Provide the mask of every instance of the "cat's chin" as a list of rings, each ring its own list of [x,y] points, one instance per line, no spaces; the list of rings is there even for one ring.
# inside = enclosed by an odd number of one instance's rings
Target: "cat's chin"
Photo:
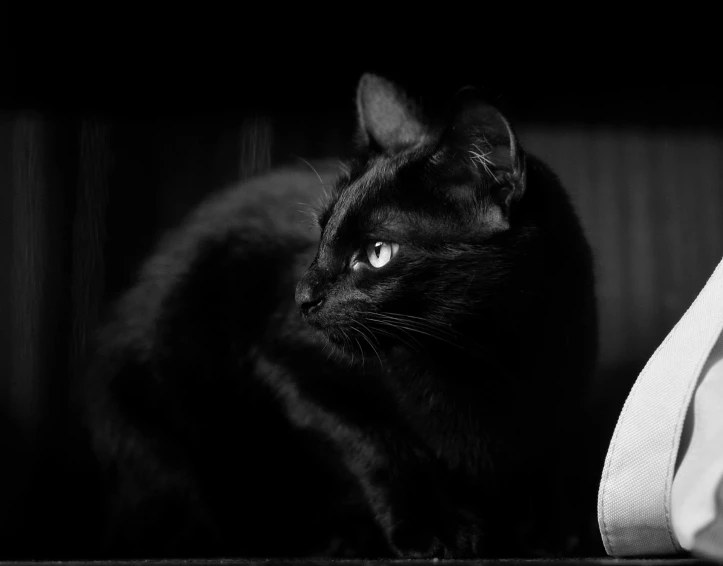
[[[317,327],[327,339],[333,344],[337,346],[342,347],[349,342],[345,335],[343,329],[335,327]]]
[[[335,326],[320,329],[322,335],[327,339],[329,344],[340,352],[346,355],[352,355],[360,359],[359,355],[375,360],[383,357],[398,346],[392,342],[381,340],[377,337],[370,336],[364,337],[358,332],[347,326]]]
[[[351,330],[342,326],[327,326],[323,327],[317,327],[321,333],[325,336],[331,345],[344,352],[350,349],[356,350],[362,346],[355,340],[355,333]]]

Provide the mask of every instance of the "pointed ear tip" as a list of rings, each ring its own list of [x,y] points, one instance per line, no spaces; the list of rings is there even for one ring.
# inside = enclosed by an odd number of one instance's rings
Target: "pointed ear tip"
[[[486,103],[479,88],[473,85],[468,85],[457,90],[453,97],[453,101],[456,105],[460,105],[464,106],[472,104]]]
[[[457,91],[453,101],[452,110],[456,116],[464,121],[471,116],[481,117],[485,116],[489,118],[494,116],[506,123],[507,121],[502,112],[495,104],[490,102],[477,87],[472,86],[468,86]]]
[[[489,120],[492,119],[500,120],[508,127],[510,127],[509,121],[497,106],[478,96],[466,98],[461,101],[460,108],[461,115],[484,117]]]
[[[467,85],[462,87],[458,90],[456,94],[459,96],[461,95],[472,94],[478,94],[479,90],[476,86],[472,85]]]
[[[383,78],[378,75],[374,73],[368,72],[364,72],[361,76],[358,82],[358,89],[368,88],[371,85],[377,84],[381,84],[385,82]]]
[[[375,86],[380,83],[379,77],[372,73],[367,72],[367,73],[362,74],[358,82],[356,91],[357,95],[357,101],[360,105],[364,99],[366,94],[371,90],[374,90]]]

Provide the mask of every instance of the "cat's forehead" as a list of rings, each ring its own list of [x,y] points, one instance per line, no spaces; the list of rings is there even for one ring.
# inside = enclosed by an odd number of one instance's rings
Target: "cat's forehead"
[[[372,158],[359,167],[337,186],[340,195],[345,194],[350,199],[375,198],[391,187],[398,185],[400,172],[416,160],[410,155],[402,154],[393,156],[380,156]]]
[[[339,179],[335,185],[331,200],[327,203],[320,216],[320,222],[327,232],[336,233],[343,223],[358,215],[370,212],[385,199],[393,187],[398,188],[397,184],[399,171],[409,161],[395,156],[394,158],[380,157],[369,160],[364,166]]]
[[[454,229],[461,229],[462,223],[467,222],[471,205],[466,189],[473,180],[465,167],[458,166],[435,153],[433,146],[418,148],[392,156],[379,156],[354,165],[351,170],[337,181],[330,199],[319,216],[319,224],[323,231],[321,244],[322,248],[353,238],[373,234],[414,230],[421,223],[430,228],[434,225],[445,227],[452,222]]]

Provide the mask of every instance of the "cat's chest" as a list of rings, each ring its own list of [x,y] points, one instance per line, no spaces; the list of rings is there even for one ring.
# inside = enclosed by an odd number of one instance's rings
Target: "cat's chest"
[[[420,411],[415,427],[433,454],[451,470],[475,474],[483,468],[487,459],[487,450],[483,432],[475,424],[473,419],[463,412],[456,412],[448,406],[445,410],[442,400],[432,399],[425,411]]]
[[[435,456],[451,469],[476,474],[485,468],[489,460],[485,431],[473,399],[463,399],[448,387],[444,387],[437,375],[422,371],[411,375],[392,371],[385,378],[394,383],[392,394],[396,396],[400,415],[412,429],[416,438],[420,439]]]

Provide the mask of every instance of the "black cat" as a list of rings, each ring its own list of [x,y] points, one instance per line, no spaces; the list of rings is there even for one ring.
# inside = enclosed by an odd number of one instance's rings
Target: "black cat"
[[[360,152],[341,174],[328,164],[316,174],[287,168],[250,181],[204,203],[179,230],[168,236],[143,269],[138,284],[119,300],[102,334],[87,386],[88,423],[102,470],[108,509],[104,556],[500,556],[562,551],[585,521],[576,504],[584,502],[594,509],[594,494],[584,501],[584,429],[580,397],[595,360],[597,328],[591,253],[567,196],[550,170],[523,150],[506,119],[469,90],[460,91],[444,120],[430,122],[387,80],[365,74],[357,88]],[[298,202],[313,203],[325,192],[316,230],[303,221]]]

